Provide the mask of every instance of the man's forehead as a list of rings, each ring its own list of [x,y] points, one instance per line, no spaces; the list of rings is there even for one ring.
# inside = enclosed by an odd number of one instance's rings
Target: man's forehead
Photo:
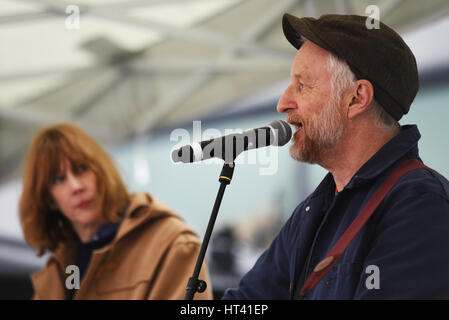
[[[297,53],[297,54],[301,53],[306,54],[304,53],[311,54],[321,56],[326,56],[330,53],[327,50],[321,47],[313,42],[309,40],[306,40],[299,49]]]
[[[311,73],[316,73],[314,72],[325,70],[327,61],[330,53],[329,52],[310,41],[306,41],[297,52],[293,62],[291,73],[292,76],[301,79],[306,78],[311,76]]]
[[[300,67],[292,69],[291,76],[298,79],[299,80],[305,80],[310,78],[311,76],[306,67],[302,68]]]

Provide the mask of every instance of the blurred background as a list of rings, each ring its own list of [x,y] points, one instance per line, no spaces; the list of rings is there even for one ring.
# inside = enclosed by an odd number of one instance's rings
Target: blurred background
[[[202,240],[219,186],[218,179],[223,164],[214,160],[193,164],[174,164],[170,159],[171,150],[185,144],[225,134],[235,129],[244,130],[265,125],[275,119],[286,119],[275,111],[277,101],[289,82],[290,67],[296,51],[284,38],[280,19],[285,11],[298,16],[319,16],[326,13],[372,14],[366,7],[378,5],[381,20],[400,32],[417,57],[421,87],[409,113],[400,124],[417,123],[423,136],[420,142],[420,152],[425,163],[449,178],[447,163],[449,127],[445,122],[449,117],[449,0],[387,0],[381,1],[347,0],[89,0],[68,2],[57,0],[0,0],[0,299],[28,299],[33,295],[29,275],[43,267],[47,257],[38,258],[24,241],[17,213],[24,159],[31,139],[38,129],[46,125],[68,121],[77,124],[103,145],[115,161],[131,191],[146,191],[159,198],[182,216]],[[233,180],[225,193],[207,255],[216,299],[221,297],[224,288],[236,286],[240,278],[252,265],[299,203],[313,190],[326,173],[321,167],[297,163],[289,157],[288,146],[281,148],[267,148],[245,153],[238,158]]]

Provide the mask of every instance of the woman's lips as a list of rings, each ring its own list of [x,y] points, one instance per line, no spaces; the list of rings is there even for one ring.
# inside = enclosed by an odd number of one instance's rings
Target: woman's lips
[[[92,201],[93,200],[88,200],[80,202],[77,206],[77,208],[84,209],[88,207],[89,207],[89,206]]]

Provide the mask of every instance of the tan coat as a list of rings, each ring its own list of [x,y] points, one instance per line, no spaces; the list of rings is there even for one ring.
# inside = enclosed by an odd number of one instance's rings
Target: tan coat
[[[140,193],[133,196],[131,203],[112,243],[103,248],[93,252],[91,261],[79,288],[73,299],[183,299],[185,294],[188,280],[192,275],[201,244],[197,237],[177,215],[156,199],[147,194]],[[65,285],[67,277],[73,275],[73,271],[66,273],[66,267],[75,263],[76,245],[65,245],[56,250],[49,259],[45,268],[31,276],[35,292],[34,299],[66,299],[68,292]],[[199,278],[206,281],[208,286],[205,292],[195,294],[195,299],[212,299],[212,289],[206,265],[204,264]]]

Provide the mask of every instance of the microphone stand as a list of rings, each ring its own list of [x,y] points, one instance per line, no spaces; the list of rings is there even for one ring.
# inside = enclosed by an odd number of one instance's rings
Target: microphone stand
[[[224,164],[219,178],[220,186],[215,202],[209,221],[207,228],[201,247],[194,270],[192,277],[190,277],[186,288],[186,292],[184,300],[193,300],[195,292],[203,292],[206,290],[207,286],[206,282],[198,279],[199,274],[201,269],[207,248],[212,232],[218,212],[224,193],[226,186],[231,182],[235,165],[233,161],[230,164],[226,163]]]

